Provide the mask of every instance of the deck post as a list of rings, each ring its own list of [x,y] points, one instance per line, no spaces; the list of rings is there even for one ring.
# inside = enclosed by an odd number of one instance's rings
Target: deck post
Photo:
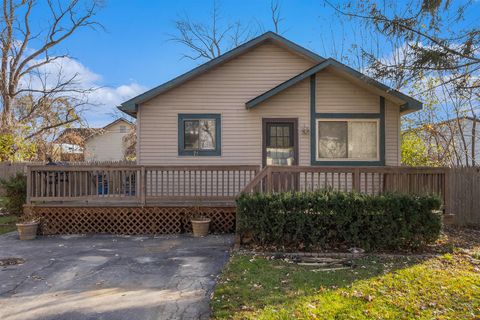
[[[360,170],[359,168],[355,168],[354,170],[353,177],[353,190],[357,192],[360,192]]]
[[[273,176],[272,169],[273,168],[269,167],[267,169],[267,189],[266,187],[267,193],[272,193],[273,189]]]
[[[146,177],[145,166],[143,166],[141,167],[140,178],[140,200],[142,207],[146,205]]]

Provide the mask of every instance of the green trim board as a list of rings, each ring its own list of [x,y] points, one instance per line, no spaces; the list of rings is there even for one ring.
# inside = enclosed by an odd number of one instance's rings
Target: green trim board
[[[284,90],[328,67],[336,68],[349,74],[383,91],[387,96],[390,95],[395,97],[405,102],[405,104],[401,106],[401,111],[416,111],[422,109],[422,103],[415,99],[389,87],[355,70],[329,57],[328,59],[321,62],[309,69],[297,75],[260,95],[246,102],[246,108],[248,109],[256,107],[264,101]]]
[[[316,75],[315,73],[310,76],[310,143],[311,165],[317,165],[316,156]]]
[[[342,119],[346,118],[353,119],[378,119],[381,117],[381,113],[315,113],[315,117],[317,118],[336,119]]]
[[[382,96],[379,97],[380,101],[379,100],[380,108],[380,165],[383,166],[385,165],[385,129],[386,125],[385,120],[385,98]]]
[[[310,141],[311,165],[316,166],[385,166],[385,98],[381,96],[379,98],[379,113],[316,113],[316,74],[312,74],[310,77]],[[316,120],[321,118],[328,119],[379,119],[379,135],[380,133],[379,142],[379,160],[377,161],[350,160],[330,161],[322,161],[316,159],[317,150],[316,135],[317,137],[316,130],[317,132]]]
[[[273,32],[269,31],[229,51],[167,82],[145,92],[123,103],[116,108],[134,117],[137,112],[138,105],[164,92],[180,85],[189,80],[213,68],[242,54],[266,41],[272,41],[278,43],[316,63],[326,60],[324,58],[309,50]]]
[[[178,114],[178,156],[221,156],[221,114]],[[216,146],[214,150],[184,150],[184,120],[193,120],[195,119],[215,119],[215,144]]]

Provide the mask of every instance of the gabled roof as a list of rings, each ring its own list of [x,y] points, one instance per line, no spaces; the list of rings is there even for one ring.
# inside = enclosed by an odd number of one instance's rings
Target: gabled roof
[[[120,122],[124,122],[129,125],[132,126],[134,126],[134,124],[128,120],[122,117],[119,118],[108,124],[103,127],[104,130],[111,126],[112,126]]]
[[[285,38],[273,32],[269,31],[225,53],[220,56],[205,63],[163,84],[145,92],[121,104],[118,108],[122,111],[132,116],[135,116],[139,104],[147,101],[158,95],[178,86],[191,79],[248,51],[267,41],[271,41],[281,45],[317,63],[325,60],[324,58],[309,50],[296,44]]]
[[[76,144],[80,142],[88,140],[91,137],[99,133],[104,129],[101,128],[66,128],[54,141],[55,143],[62,144],[64,143],[69,144]]]
[[[311,68],[284,82],[245,103],[247,108],[253,108],[271,97],[322,70],[328,67],[332,67],[348,74],[353,77],[363,81],[366,83],[371,85],[382,91],[388,96],[390,95],[399,99],[405,103],[401,108],[401,112],[416,111],[422,109],[422,103],[415,99],[389,87],[355,70],[331,58],[329,58],[319,63]]]

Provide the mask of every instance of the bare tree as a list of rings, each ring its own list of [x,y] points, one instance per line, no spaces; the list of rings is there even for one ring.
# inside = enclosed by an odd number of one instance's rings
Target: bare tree
[[[251,38],[254,33],[248,25],[243,25],[240,21],[223,23],[220,5],[217,1],[214,1],[209,23],[192,21],[187,14],[173,22],[178,33],[170,35],[170,40],[177,42],[181,44],[188,49],[188,53],[183,54],[183,57],[193,60],[210,60],[219,56],[223,53],[245,42]]]
[[[400,76],[413,81],[420,80],[427,75],[434,73],[448,73],[449,77],[444,82],[454,85],[457,90],[471,90],[479,97],[480,82],[479,78],[480,66],[480,35],[478,19],[473,15],[465,15],[472,9],[472,1],[428,0],[419,1],[411,0],[400,4],[396,1],[380,1],[376,0],[344,1],[333,4],[328,0],[323,0],[339,14],[349,18],[361,21],[370,26],[385,37],[400,37],[408,49],[404,52],[408,59],[402,64],[393,63],[389,61],[383,61],[372,55],[371,60],[372,69],[377,77],[390,77],[395,74],[404,74]]]
[[[280,34],[280,23],[285,20],[284,19],[281,15],[281,9],[280,4],[278,0],[272,0],[270,5],[271,17],[274,27],[274,29],[275,33]]]
[[[99,0],[83,1],[79,0],[63,1],[47,0],[40,2],[33,0],[3,0],[0,21],[0,45],[1,57],[0,74],[1,130],[3,134],[12,134],[27,123],[30,128],[35,124],[35,131],[29,130],[23,138],[27,140],[47,132],[53,129],[79,120],[77,107],[86,105],[79,99],[91,90],[82,88],[78,84],[77,75],[65,75],[61,68],[57,68],[57,73],[52,76],[52,65],[68,58],[69,54],[55,52],[60,44],[70,37],[80,28],[94,28],[100,26],[93,19],[100,4]],[[48,12],[47,25],[39,25],[31,23],[32,15],[40,5],[45,6]],[[48,121],[37,121],[41,118]]]
[[[129,130],[128,134],[123,137],[124,155],[124,160],[131,161],[135,160],[136,158],[136,150],[137,142],[136,131],[134,127]]]
[[[348,33],[350,40],[356,32],[366,32],[367,36],[356,38],[350,48],[355,48],[356,54],[346,54],[347,59],[360,59],[362,71],[398,90],[402,90],[424,102],[424,110],[403,118],[403,127],[409,134],[415,133],[426,143],[427,157],[433,163],[444,165],[477,165],[475,144],[478,139],[477,121],[480,110],[480,72],[480,59],[479,55],[480,37],[478,21],[472,14],[464,14],[472,10],[471,1],[426,0],[422,1],[361,0],[357,1],[346,0],[334,2],[324,0],[328,7],[332,7],[339,17],[348,20],[348,26],[353,25],[355,29]],[[470,119],[474,119],[472,127],[466,125]],[[343,42],[340,57],[344,60]],[[369,42],[375,39],[375,43]]]

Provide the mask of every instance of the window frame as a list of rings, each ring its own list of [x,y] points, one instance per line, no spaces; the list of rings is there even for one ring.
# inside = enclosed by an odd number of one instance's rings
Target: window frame
[[[350,162],[354,163],[359,162],[377,162],[381,161],[381,150],[380,145],[381,141],[380,137],[381,133],[381,123],[380,119],[376,118],[316,118],[315,121],[315,160],[318,162]],[[348,122],[375,122],[377,130],[376,129],[377,143],[377,156],[374,158],[322,158],[319,157],[319,150],[318,146],[320,130],[318,130],[319,122],[347,122],[347,135],[348,133]],[[348,139],[347,141],[347,157],[348,155]]]
[[[178,156],[221,156],[221,114],[178,114]],[[185,121],[189,121],[192,120],[215,120],[215,148],[211,150],[189,150],[185,149],[184,140]]]

